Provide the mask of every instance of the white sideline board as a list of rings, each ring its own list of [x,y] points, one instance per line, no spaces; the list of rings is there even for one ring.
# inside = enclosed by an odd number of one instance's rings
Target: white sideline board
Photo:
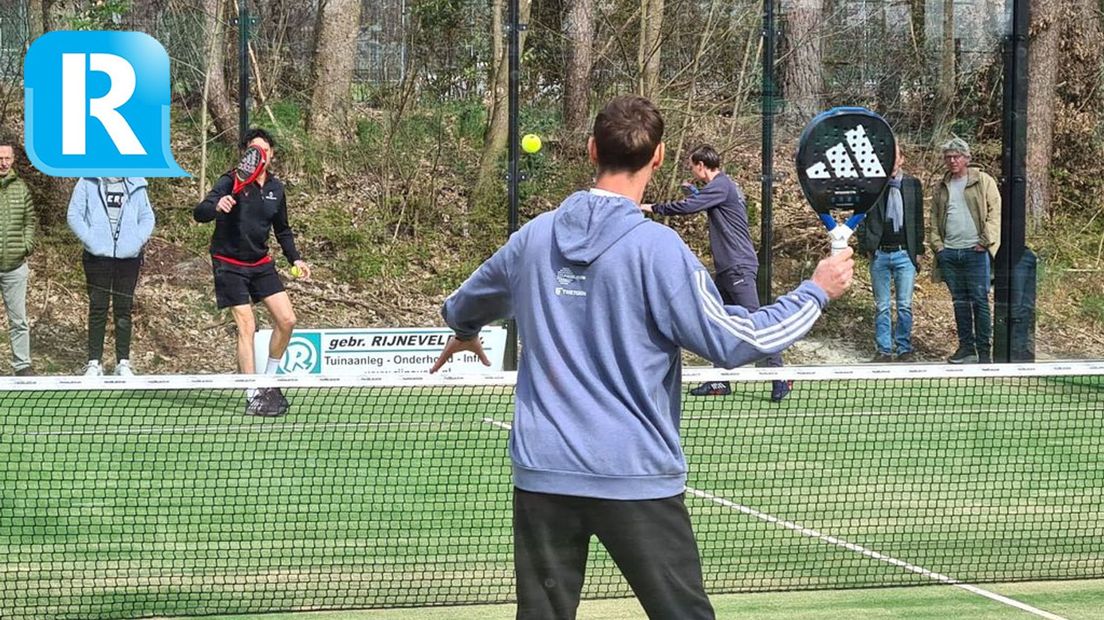
[[[362,329],[347,328],[343,329],[296,329],[280,362],[278,374],[345,376],[427,374],[453,331],[447,328],[418,328]],[[494,326],[484,328],[480,334],[484,350],[491,362],[491,366],[484,366],[474,354],[465,352],[455,356],[452,362],[443,367],[442,372],[464,374],[502,372],[506,341],[506,328]],[[258,372],[263,372],[267,364],[269,343],[273,332],[267,329],[256,332],[254,339],[255,361]]]

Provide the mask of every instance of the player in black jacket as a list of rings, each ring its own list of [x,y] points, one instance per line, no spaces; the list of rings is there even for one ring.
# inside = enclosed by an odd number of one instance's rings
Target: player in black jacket
[[[256,326],[252,303],[263,302],[273,319],[273,331],[265,374],[275,374],[296,323],[295,313],[268,250],[269,230],[274,232],[287,260],[301,271],[305,280],[310,278],[310,268],[296,249],[293,230],[289,227],[284,184],[269,171],[273,158],[274,140],[265,130],[254,128],[247,132],[242,147],[255,146],[265,152],[268,166],[256,179],[233,196],[233,171],[221,176],[205,199],[194,208],[194,219],[202,223],[216,221],[210,248],[217,304],[220,309],[230,308],[237,328],[237,356],[240,373],[255,373],[253,341]],[[289,405],[278,388],[248,390],[246,412],[252,415],[278,416],[287,412]]]

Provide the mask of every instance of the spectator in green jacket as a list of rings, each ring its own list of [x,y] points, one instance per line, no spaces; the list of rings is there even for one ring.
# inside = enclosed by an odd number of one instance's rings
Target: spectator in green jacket
[[[0,141],[0,289],[8,319],[12,352],[12,363],[16,376],[28,376],[33,374],[30,355],[30,337],[26,309],[26,293],[29,268],[25,261],[33,249],[35,228],[35,215],[29,191],[14,169],[15,149],[11,141]]]

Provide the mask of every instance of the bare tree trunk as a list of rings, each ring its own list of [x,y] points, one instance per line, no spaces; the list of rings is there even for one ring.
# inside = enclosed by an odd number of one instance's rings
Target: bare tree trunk
[[[664,16],[664,0],[641,0],[640,36],[638,51],[639,91],[642,96],[649,99],[654,99],[658,94],[661,64],[661,38]]]
[[[1104,0],[1078,0],[1074,14],[1068,17],[1069,25],[1076,25],[1080,44],[1076,47],[1080,61],[1074,64],[1081,72],[1096,76],[1089,78],[1090,92],[1084,93],[1081,98],[1087,106],[1099,113],[1104,102],[1104,74],[1099,70],[1104,63],[1104,48],[1101,44],[1104,39]]]
[[[156,36],[156,27],[158,19],[166,4],[166,0],[130,0],[129,7],[122,16],[122,29],[143,32]]]
[[[356,48],[356,41],[360,20],[361,0],[325,0],[319,9],[317,42],[313,59],[313,87],[307,129],[310,136],[317,140],[345,142],[350,136],[348,114]]]
[[[936,96],[936,117],[935,136],[942,136],[946,131],[952,119],[956,87],[955,28],[954,0],[943,0],[943,7],[942,37],[941,37],[939,78]]]
[[[202,8],[207,22],[205,30],[208,35],[207,65],[206,69],[207,91],[206,104],[219,138],[227,144],[235,144],[237,140],[237,119],[229,98],[224,70],[224,0],[202,0]]]
[[[589,95],[591,88],[591,71],[593,60],[594,16],[594,0],[572,0],[563,22],[564,37],[568,44],[567,65],[564,78],[564,122],[569,133],[577,136],[586,133],[589,117]]]
[[[492,106],[480,159],[478,176],[474,191],[469,197],[469,208],[473,206],[487,191],[492,184],[498,181],[496,174],[498,159],[506,145],[508,137],[508,85],[509,81],[508,46],[502,44],[498,49],[500,54],[495,60],[495,73],[492,85]],[[519,0],[519,23],[528,23],[530,17],[532,4],[531,0]],[[503,40],[502,19],[492,22],[499,30],[492,34],[497,40]],[[519,32],[519,55],[524,49],[526,31]]]
[[[45,8],[43,0],[28,0],[26,9],[27,11],[28,43],[45,32]]]
[[[925,61],[927,56],[926,15],[926,8],[927,0],[909,0],[911,42],[918,61]],[[925,62],[920,66],[927,66]]]
[[[902,65],[900,56],[889,54],[883,54],[878,57],[877,66],[879,73],[877,79],[876,94],[880,112],[889,119],[891,123],[898,119],[898,105],[900,101],[902,77]],[[906,39],[902,25],[890,20],[888,14],[890,9],[887,4],[883,4],[877,9],[879,33],[884,41],[901,41]]]
[[[821,28],[823,20],[823,0],[792,0],[787,17],[787,49],[788,61],[785,66],[785,95],[788,103],[786,115],[791,122],[803,122],[815,116],[820,110],[823,90]]]
[[[503,25],[504,0],[493,0],[491,12],[492,20],[492,60],[488,82],[492,85],[488,90],[488,95],[492,108],[498,94],[493,87],[500,63],[506,61],[506,54],[505,50],[506,44]]]
[[[1027,113],[1030,120],[1027,129],[1027,209],[1029,218],[1037,225],[1047,213],[1052,197],[1050,177],[1054,132],[1055,110],[1057,102],[1057,83],[1059,67],[1060,41],[1062,32],[1059,5],[1051,0],[1031,0],[1031,38],[1029,48],[1028,103]]]

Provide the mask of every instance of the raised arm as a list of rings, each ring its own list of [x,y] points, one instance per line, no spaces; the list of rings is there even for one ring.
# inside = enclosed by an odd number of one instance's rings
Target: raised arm
[[[670,269],[679,273],[668,276],[687,280],[665,302],[653,305],[653,315],[660,330],[673,342],[723,367],[730,368],[757,361],[765,356],[785,349],[804,336],[813,326],[830,299],[838,297],[850,284],[853,271],[852,251],[850,247],[842,253],[822,260],[812,278],[770,304],[752,312],[740,306],[725,306],[707,271],[701,265],[683,261],[681,271],[673,264]]]
[[[651,212],[661,215],[684,215],[699,212],[723,204],[727,198],[727,189],[722,183],[712,183],[707,185],[698,192],[681,201],[657,203],[650,206]]]

